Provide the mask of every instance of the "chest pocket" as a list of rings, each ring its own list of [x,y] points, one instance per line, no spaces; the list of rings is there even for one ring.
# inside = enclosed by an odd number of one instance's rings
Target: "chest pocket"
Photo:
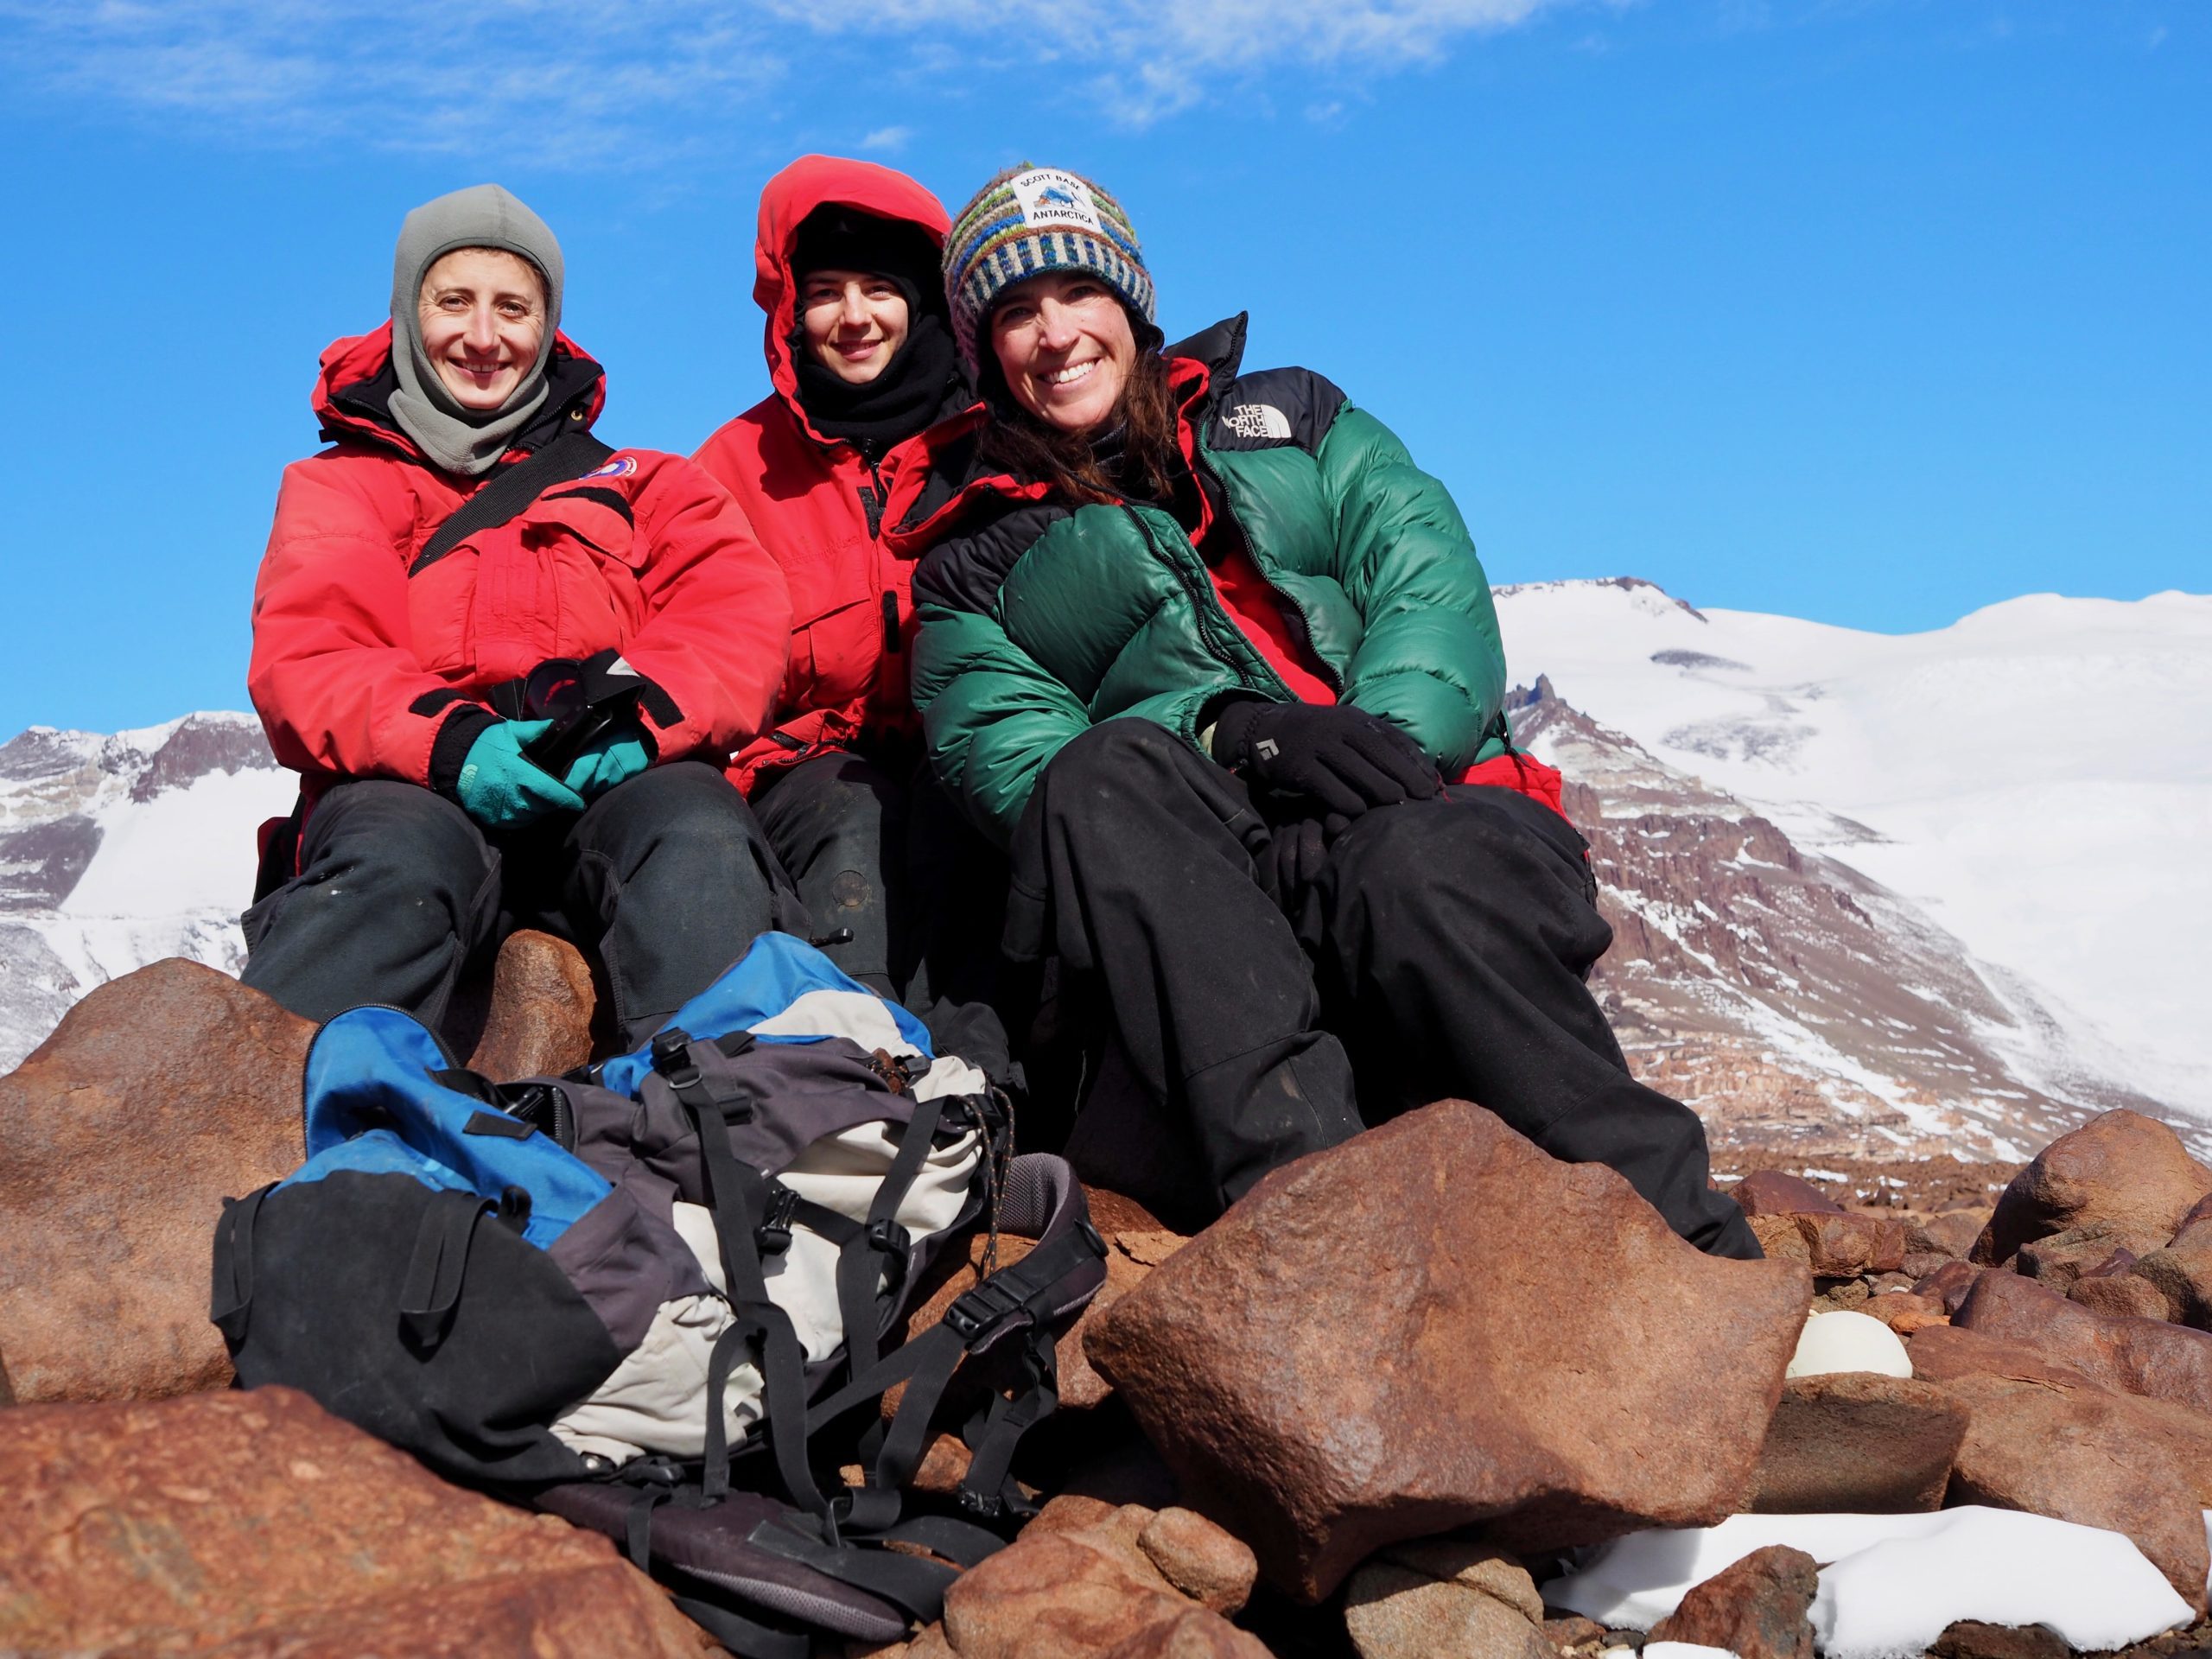
[[[786,704],[802,708],[838,707],[864,695],[874,677],[883,632],[876,562],[892,562],[862,535],[849,532],[818,542],[802,556],[786,556],[783,562],[793,607],[790,664],[786,677]]]
[[[587,483],[563,486],[540,498],[515,519],[472,534],[409,582],[410,621],[417,658],[427,669],[467,679],[516,677],[551,657],[582,657],[625,645],[644,620],[645,597],[639,574],[650,550],[637,536],[630,502],[616,490]]]

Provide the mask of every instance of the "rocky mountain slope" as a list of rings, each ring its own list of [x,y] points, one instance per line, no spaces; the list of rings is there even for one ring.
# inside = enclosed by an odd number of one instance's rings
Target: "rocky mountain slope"
[[[1698,609],[1643,582],[1555,582],[1500,591],[1499,610],[1514,678],[1530,686],[1541,674],[1572,708],[1633,741],[1647,758],[1738,803],[1828,871],[1844,868],[1918,912],[1910,925],[1889,909],[1884,931],[1933,927],[1966,950],[1977,988],[1927,973],[1925,948],[1899,955],[1889,976],[1922,1007],[1948,1004],[1951,1039],[1891,1029],[1884,1063],[1907,1084],[1964,1031],[2030,1095],[2085,1104],[2133,1092],[2152,1098],[2200,1144],[2212,1116],[2211,957],[2196,944],[2212,927],[2212,865],[2191,852],[2212,842],[2212,596],[2166,593],[2133,604],[2033,594],[1986,608],[1940,631],[1893,637],[1749,613]],[[1847,1077],[1848,1065],[1801,1052],[1794,1062]],[[2012,1109],[1977,1085],[1978,1115]],[[1868,1020],[1918,1017],[1869,1005]]]
[[[244,957],[236,921],[253,884],[255,826],[289,810],[293,780],[276,767],[253,716],[211,712],[111,736],[35,727],[0,747],[0,1067],[10,1066],[42,1039],[76,999],[106,981],[161,957],[180,955],[234,971]]]
[[[1567,810],[1591,840],[1604,908],[1617,939],[1592,980],[1638,1075],[1700,1110],[1722,1163],[1749,1148],[1834,1161],[1947,1154],[1961,1159],[2011,1161],[2111,1105],[2158,1112],[2161,1106],[2073,1052],[2063,1022],[2021,984],[1981,963],[1917,906],[1834,857],[1808,850],[1745,802],[1656,758],[1629,737],[1573,708],[1541,676],[1533,690],[1516,690],[1512,718],[1521,743],[1567,773]],[[2021,1050],[2034,1049],[2040,1064],[2022,1065]]]

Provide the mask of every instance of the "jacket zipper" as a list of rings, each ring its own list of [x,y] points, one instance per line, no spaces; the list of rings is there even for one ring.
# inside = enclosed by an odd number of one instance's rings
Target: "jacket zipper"
[[[1139,506],[1124,497],[1122,508],[1137,525],[1148,548],[1165,563],[1185,588],[1193,607],[1194,618],[1205,644],[1246,689],[1263,690],[1267,687],[1237,663],[1234,646],[1222,637],[1220,628],[1225,626],[1234,633],[1234,624],[1222,613],[1219,602],[1202,569],[1194,575],[1170,548],[1163,547]],[[1274,681],[1286,700],[1295,700],[1261,653],[1247,644],[1267,677]]]
[[[863,454],[873,485],[861,486],[857,492],[865,512],[874,551],[878,555],[877,563],[880,571],[882,514],[887,503],[887,492],[874,457]],[[882,650],[886,655],[897,655],[901,648],[898,601],[895,591],[887,587],[881,590]]]
[[[1344,687],[1342,677],[1313,645],[1311,615],[1296,597],[1276,583],[1261,563],[1249,535],[1235,516],[1225,484],[1216,469],[1205,461],[1199,446],[1193,442],[1193,471],[1203,467],[1206,476],[1212,478],[1220,492],[1223,518],[1230,524],[1251,565],[1268,584],[1270,591],[1296,619],[1304,645],[1323,678],[1341,699]],[[1203,493],[1203,482],[1198,485]]]

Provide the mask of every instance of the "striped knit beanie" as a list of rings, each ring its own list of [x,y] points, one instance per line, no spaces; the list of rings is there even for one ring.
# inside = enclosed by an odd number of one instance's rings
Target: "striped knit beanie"
[[[944,277],[957,348],[971,376],[979,371],[977,334],[998,295],[1014,284],[1046,270],[1079,269],[1098,275],[1147,324],[1155,321],[1155,294],[1135,232],[1117,200],[1076,173],[1024,163],[994,177],[957,216],[944,245]]]

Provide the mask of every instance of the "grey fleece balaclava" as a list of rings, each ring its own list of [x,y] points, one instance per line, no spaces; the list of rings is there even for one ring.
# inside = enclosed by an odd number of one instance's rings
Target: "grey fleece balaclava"
[[[390,402],[393,418],[435,464],[450,472],[474,477],[490,469],[548,396],[546,371],[560,320],[563,276],[562,251],[551,231],[534,212],[499,185],[483,184],[453,192],[413,209],[404,221],[395,254],[391,308],[394,368],[398,385]],[[534,264],[545,280],[548,317],[537,358],[512,396],[497,410],[487,413],[468,410],[450,395],[427,356],[419,319],[419,295],[423,276],[435,261],[454,250],[469,247],[497,249],[517,254]]]

